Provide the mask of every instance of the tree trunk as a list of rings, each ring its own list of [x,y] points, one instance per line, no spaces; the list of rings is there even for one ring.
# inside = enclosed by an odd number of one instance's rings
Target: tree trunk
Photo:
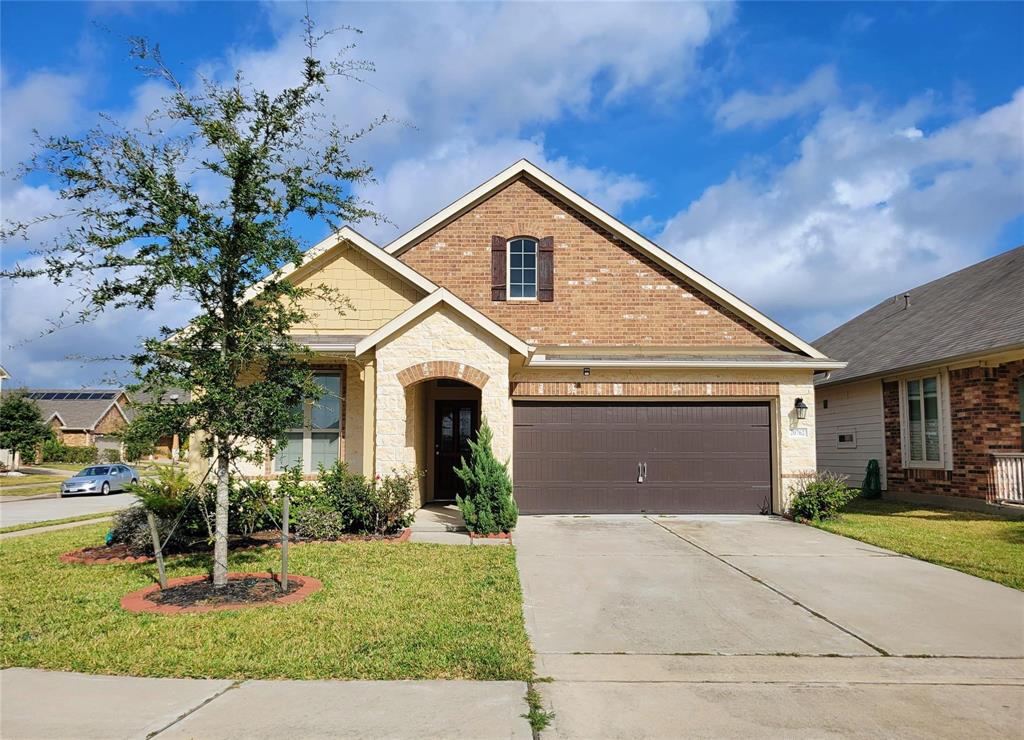
[[[215,516],[213,579],[214,588],[226,586],[227,580],[229,497],[229,459],[226,440],[218,440],[217,449],[217,470]]]

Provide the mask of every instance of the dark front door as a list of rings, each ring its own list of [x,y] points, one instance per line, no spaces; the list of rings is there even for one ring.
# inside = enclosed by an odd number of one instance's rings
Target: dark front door
[[[603,402],[517,402],[514,406],[514,480],[516,501],[523,513],[759,513],[771,507],[771,438],[768,403]]]
[[[461,457],[469,458],[470,452],[469,441],[476,432],[478,425],[478,402],[467,400],[437,400],[435,404],[435,430],[434,485],[433,500],[453,500],[455,495],[463,493],[462,482],[453,470],[461,464]]]

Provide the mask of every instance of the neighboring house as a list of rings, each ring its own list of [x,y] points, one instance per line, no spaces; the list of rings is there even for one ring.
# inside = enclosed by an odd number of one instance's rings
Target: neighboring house
[[[286,448],[245,473],[273,478],[286,466],[299,463],[308,475],[340,458],[367,476],[409,466],[424,472],[415,503],[451,500],[459,483],[451,470],[468,451],[466,442],[485,416],[493,430],[496,456],[510,462],[516,500],[523,512],[781,512],[793,482],[815,466],[814,372],[843,367],[527,161],[520,161],[381,249],[347,226],[307,252],[301,264],[286,267],[286,278],[300,284],[328,284],[348,297],[353,307],[343,312],[311,302],[312,319],[294,332],[315,354],[316,375],[326,394],[317,405],[306,404],[304,425],[289,432]],[[205,472],[206,462],[195,453],[194,472]]]
[[[868,459],[878,459],[889,497],[962,504],[1006,499],[1024,504],[1024,442],[1024,247],[1020,247],[893,297],[872,308],[817,340],[814,345],[831,356],[848,362],[847,367],[824,374],[816,380],[818,432],[817,451],[819,469],[848,474],[853,485],[861,484]]]
[[[177,434],[170,433],[161,436],[154,442],[153,449],[154,456],[167,458],[171,457],[178,448],[179,441]],[[129,420],[134,420],[136,413],[135,406],[140,405],[154,403],[154,395],[149,393],[132,393],[127,406],[125,410]],[[166,404],[186,403],[189,399],[189,392],[179,389],[168,389],[161,394],[159,403]]]
[[[119,449],[120,443],[114,434],[128,422],[127,409],[127,396],[123,389],[98,388],[94,389],[27,389],[24,394],[39,406],[44,421],[50,425],[57,439],[70,446],[95,446],[101,449]]]

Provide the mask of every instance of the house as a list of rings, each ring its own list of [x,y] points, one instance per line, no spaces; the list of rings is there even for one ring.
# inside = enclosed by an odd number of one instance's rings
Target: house
[[[50,425],[54,432],[55,438],[69,446],[95,446],[100,449],[120,449],[120,442],[114,434],[128,422],[127,410],[128,398],[123,389],[99,388],[95,389],[27,389],[24,395],[36,403],[42,413],[44,422]]]
[[[307,252],[300,264],[286,266],[282,274],[297,284],[328,285],[348,297],[353,307],[341,314],[326,304],[308,303],[311,319],[294,333],[315,355],[316,376],[326,392],[318,405],[306,404],[303,426],[288,432],[286,448],[244,472],[272,479],[287,465],[300,464],[308,475],[340,458],[356,471],[370,475],[408,466],[424,472],[415,504],[452,500],[459,484],[451,469],[468,450],[467,441],[485,416],[493,431],[496,456],[509,461],[517,504],[525,513],[714,512],[782,512],[793,481],[815,467],[814,373],[842,366],[529,162],[516,163],[382,248],[347,226]]]
[[[818,468],[848,475],[854,485],[860,485],[868,460],[878,459],[888,497],[973,507],[997,500],[1024,503],[1024,446],[1022,440],[1024,405],[1024,247],[1019,247],[888,299],[815,341],[817,348],[848,363],[846,367],[820,375],[816,382]]]

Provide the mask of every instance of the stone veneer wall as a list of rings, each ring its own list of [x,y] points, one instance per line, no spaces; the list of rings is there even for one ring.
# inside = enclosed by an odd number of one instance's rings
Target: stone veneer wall
[[[787,508],[793,486],[804,476],[816,470],[815,412],[813,375],[811,370],[774,370],[769,369],[707,370],[687,369],[671,370],[619,369],[593,368],[589,377],[584,378],[580,369],[523,369],[512,376],[512,388],[532,391],[533,395],[518,392],[515,397],[579,397],[655,398],[649,391],[664,389],[660,397],[676,400],[727,400],[731,398],[778,398],[778,414],[773,420],[775,447],[772,451],[773,467],[776,475],[774,509],[779,514]],[[794,408],[796,398],[803,398],[808,407],[807,419],[797,420]],[[563,393],[567,386],[578,385],[576,392]],[[538,392],[540,386],[547,390]]]
[[[899,385],[897,381],[883,383],[883,388],[888,486],[890,493],[934,494],[982,499],[989,497],[991,452],[1022,450],[1018,377],[1024,372],[1024,359],[1001,364],[991,368],[973,367],[949,371],[950,420],[952,443],[952,470],[902,468],[902,458],[899,407]]]
[[[424,467],[425,423],[421,383],[404,388],[398,374],[420,361],[450,361],[468,365],[489,377],[481,390],[481,412],[494,431],[494,452],[499,459],[510,459],[512,451],[512,419],[509,392],[509,349],[501,342],[449,308],[441,304],[377,348],[376,445],[376,468],[381,474],[403,467]]]

